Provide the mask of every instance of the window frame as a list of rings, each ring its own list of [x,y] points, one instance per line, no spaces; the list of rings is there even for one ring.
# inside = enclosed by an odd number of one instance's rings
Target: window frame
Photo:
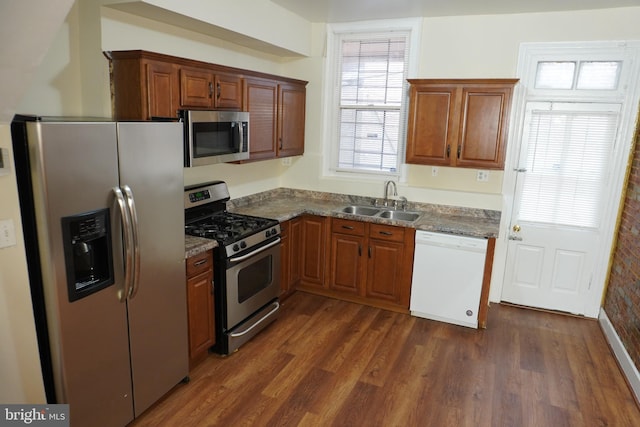
[[[358,169],[346,169],[338,167],[338,162],[340,138],[340,90],[335,89],[340,83],[341,75],[339,55],[340,43],[344,36],[362,34],[364,39],[373,34],[389,34],[400,31],[409,32],[406,78],[414,78],[417,74],[419,57],[418,53],[421,34],[422,19],[418,18],[407,19],[367,21],[353,23],[327,24],[327,34],[324,96],[326,100],[325,105],[323,130],[324,134],[323,153],[324,151],[323,175],[330,177],[355,177],[366,180],[380,181],[391,179],[406,180],[405,166],[406,134],[408,107],[408,82],[404,81],[402,104],[400,108],[400,126],[398,142],[398,167],[396,172],[392,172]]]

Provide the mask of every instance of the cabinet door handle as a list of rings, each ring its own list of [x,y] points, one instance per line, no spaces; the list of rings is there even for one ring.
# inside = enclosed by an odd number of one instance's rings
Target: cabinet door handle
[[[358,256],[362,256],[362,247],[360,243],[358,246]]]
[[[199,266],[205,264],[207,261],[206,257],[205,259],[203,259],[196,261],[193,265],[195,266]]]
[[[279,149],[283,149],[283,141],[281,137],[279,139]]]
[[[392,232],[384,231],[379,231],[379,234],[387,236],[392,236],[393,234]]]
[[[216,94],[217,99],[220,99],[221,93],[221,87],[220,83],[217,83],[217,88],[216,86],[217,92],[217,96]]]
[[[446,150],[446,157],[449,158],[450,156],[450,146],[448,143]]]
[[[461,151],[461,146],[458,146],[457,149],[457,158],[460,159]]]
[[[352,226],[342,225],[342,228],[345,229],[350,230],[354,230],[354,227]]]
[[[372,256],[372,249],[370,245],[368,248],[368,257],[371,258]]]
[[[209,82],[209,96],[210,98],[213,97],[213,83],[211,82]]]

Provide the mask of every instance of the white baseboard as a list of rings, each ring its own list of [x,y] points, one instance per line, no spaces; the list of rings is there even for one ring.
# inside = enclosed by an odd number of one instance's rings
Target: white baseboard
[[[613,351],[621,369],[622,369],[627,381],[631,388],[637,402],[640,402],[640,374],[629,355],[603,308],[602,307],[598,318],[601,327],[608,342]]]

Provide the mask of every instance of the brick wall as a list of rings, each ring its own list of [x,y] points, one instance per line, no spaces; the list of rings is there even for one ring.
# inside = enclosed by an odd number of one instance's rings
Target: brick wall
[[[640,129],[636,134],[636,141],[622,216],[620,223],[610,276],[605,301],[604,308],[616,331],[634,362],[635,366],[640,370],[640,141]]]

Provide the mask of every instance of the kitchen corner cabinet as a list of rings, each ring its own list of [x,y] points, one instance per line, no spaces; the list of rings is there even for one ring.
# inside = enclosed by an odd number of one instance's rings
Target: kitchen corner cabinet
[[[302,218],[295,218],[281,223],[281,290],[280,299],[283,300],[290,296],[295,291],[296,286],[300,279],[300,256],[302,245]]]
[[[244,79],[244,95],[243,110],[250,112],[250,160],[257,160],[302,155],[304,151],[305,109],[306,95],[306,82],[282,82],[274,79],[256,78],[249,77]]]
[[[220,73],[214,73],[210,70],[201,68],[189,67],[180,67],[180,102],[181,108],[225,109],[236,110],[240,110],[242,106],[242,79],[236,75]]]
[[[344,299],[398,311],[406,311],[409,307],[414,240],[415,233],[413,229],[372,223],[333,218],[331,222],[330,273],[328,288]]]
[[[213,282],[213,265],[212,250],[205,252],[187,259],[186,264],[187,288],[188,326],[189,348],[189,364],[191,369],[206,357],[210,348],[215,344],[215,328]]]
[[[410,87],[410,98],[406,155],[406,163],[440,166],[448,166],[487,169],[503,169],[513,89],[518,79],[409,79]]]

